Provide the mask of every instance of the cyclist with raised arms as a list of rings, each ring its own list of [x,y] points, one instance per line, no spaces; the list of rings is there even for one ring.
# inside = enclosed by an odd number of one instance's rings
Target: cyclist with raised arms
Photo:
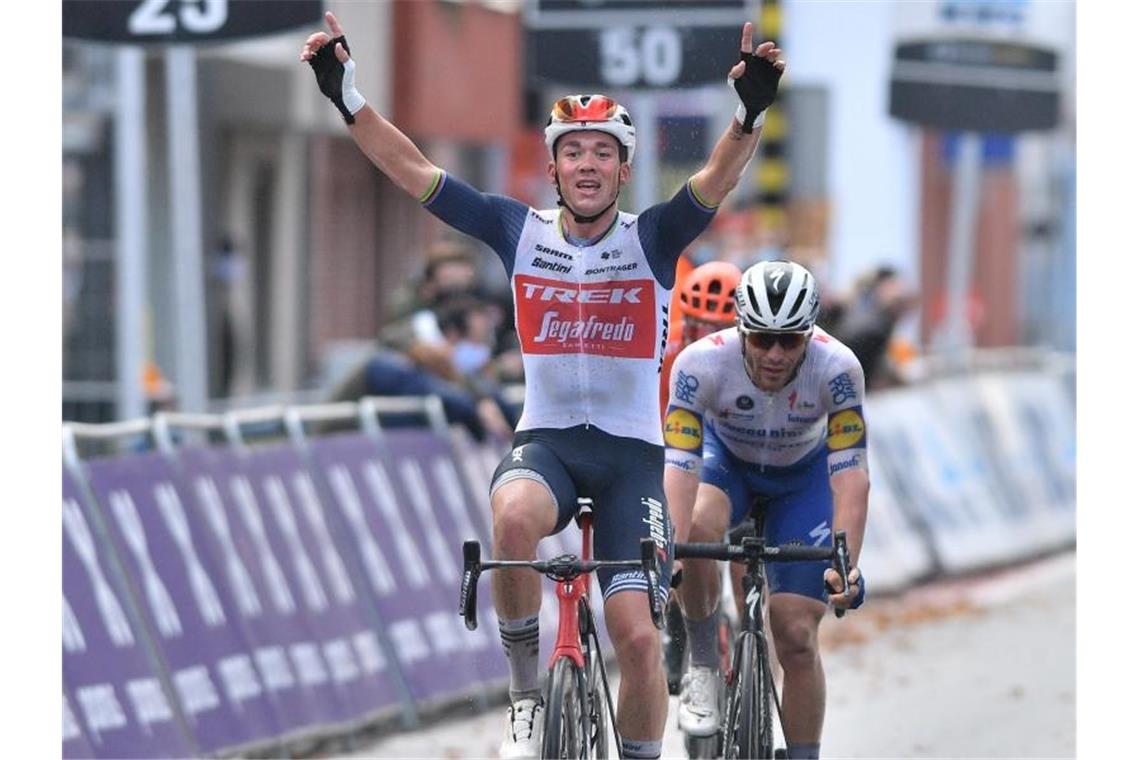
[[[825,561],[769,565],[770,619],[776,653],[783,670],[783,727],[789,758],[818,758],[824,713],[825,684],[818,646],[818,627],[829,603],[843,609],[861,605],[865,586],[857,566],[866,521],[869,486],[863,413],[864,374],[852,351],[814,324],[820,308],[816,281],[804,267],[784,260],[755,264],[745,271],[736,290],[736,327],[717,332],[685,348],[673,364],[665,423],[666,459],[665,490],[678,533],[695,542],[723,541],[726,531],[749,517],[752,499],[759,494],[769,500],[762,530],[768,544],[830,545],[833,530],[845,530],[849,541],[851,591],[844,595],[840,577]],[[715,734],[719,724],[717,689],[719,660],[716,607],[720,596],[720,578],[715,561],[687,559],[680,594],[690,653],[690,668],[683,681],[678,719],[682,730],[695,737]]]
[[[662,579],[668,579],[671,528],[662,486],[664,457],[657,392],[675,264],[683,249],[707,227],[718,205],[735,186],[756,149],[765,109],[773,102],[784,65],[773,42],[752,47],[752,24],[744,23],[739,59],[727,76],[741,99],[735,118],[719,139],[707,163],[669,200],[635,215],[619,211],[616,199],[629,178],[636,145],[634,124],[625,108],[603,95],[571,95],[555,102],[544,134],[551,156],[547,175],[559,194],[559,209],[537,210],[511,198],[481,193],[430,162],[403,132],[368,106],[356,88],[348,44],[334,15],[325,13],[331,33],[315,32],[304,44],[300,57],[312,66],[322,93],[339,109],[361,151],[394,182],[447,224],[486,243],[499,255],[510,278],[525,375],[525,400],[512,448],[493,475],[491,490],[494,559],[533,560],[539,540],[564,528],[577,510],[577,496],[593,498],[596,559],[638,558],[640,538],[652,537],[665,564]],[[641,572],[599,573],[607,628],[622,673],[616,716],[625,758],[658,757],[668,709],[659,633],[649,616]],[[543,707],[538,658],[538,617],[542,580],[528,569],[495,573],[493,591],[503,645],[510,664],[510,706],[501,757],[537,757]]]

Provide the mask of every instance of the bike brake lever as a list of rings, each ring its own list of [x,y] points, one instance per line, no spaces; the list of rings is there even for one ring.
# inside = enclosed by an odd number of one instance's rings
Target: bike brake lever
[[[642,538],[640,544],[642,568],[648,581],[648,593],[651,618],[656,628],[660,630],[664,628],[664,618],[661,600],[657,593],[660,574],[657,558],[655,542],[649,538]]]
[[[461,586],[460,603],[460,612],[464,619],[466,629],[474,631],[477,627],[477,584],[481,570],[481,549],[478,540],[468,540],[463,543],[464,569]]]
[[[843,591],[844,595],[849,594],[850,590],[849,574],[850,570],[849,555],[847,544],[845,530],[836,531],[835,538],[836,570],[840,574],[843,584]],[[835,608],[835,616],[841,619],[846,613],[847,609]]]

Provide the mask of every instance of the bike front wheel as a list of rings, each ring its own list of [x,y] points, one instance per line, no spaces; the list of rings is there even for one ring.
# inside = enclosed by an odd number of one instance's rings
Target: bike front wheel
[[[586,757],[587,738],[582,731],[584,713],[580,697],[580,682],[582,675],[576,664],[568,658],[560,657],[550,673],[542,747],[542,759],[547,760],[570,760]]]
[[[768,667],[766,645],[755,633],[743,633],[738,643],[739,651],[729,702],[728,720],[726,724],[725,758],[772,758],[774,754],[771,706],[771,686]]]

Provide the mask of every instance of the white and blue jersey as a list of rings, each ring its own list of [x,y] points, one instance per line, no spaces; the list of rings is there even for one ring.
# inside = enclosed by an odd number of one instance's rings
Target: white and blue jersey
[[[747,519],[754,496],[765,496],[768,501],[764,527],[765,539],[771,544],[795,542],[818,546],[830,543],[833,506],[829,478],[852,468],[867,469],[867,443],[863,409],[864,373],[852,350],[816,326],[793,380],[777,392],[767,393],[754,386],[744,367],[739,334],[735,327],[715,333],[688,346],[676,359],[670,379],[670,396],[665,419],[666,465],[699,475],[702,481],[725,492],[731,505],[730,527]],[[790,591],[826,601],[821,579],[825,563],[774,564],[767,569],[772,592]]]

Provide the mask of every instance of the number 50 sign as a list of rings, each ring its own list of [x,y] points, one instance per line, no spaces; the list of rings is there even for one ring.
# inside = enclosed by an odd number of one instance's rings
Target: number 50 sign
[[[669,88],[697,86],[722,80],[734,61],[742,23],[756,17],[755,0],[674,0],[666,4],[644,0],[530,0],[526,6],[528,72],[533,85],[557,84],[582,87]]]
[[[63,37],[96,41],[126,43],[185,43],[240,39],[276,33],[297,27],[321,22],[323,11],[321,0],[139,0],[108,2],[104,0],[68,0],[62,4]]]

